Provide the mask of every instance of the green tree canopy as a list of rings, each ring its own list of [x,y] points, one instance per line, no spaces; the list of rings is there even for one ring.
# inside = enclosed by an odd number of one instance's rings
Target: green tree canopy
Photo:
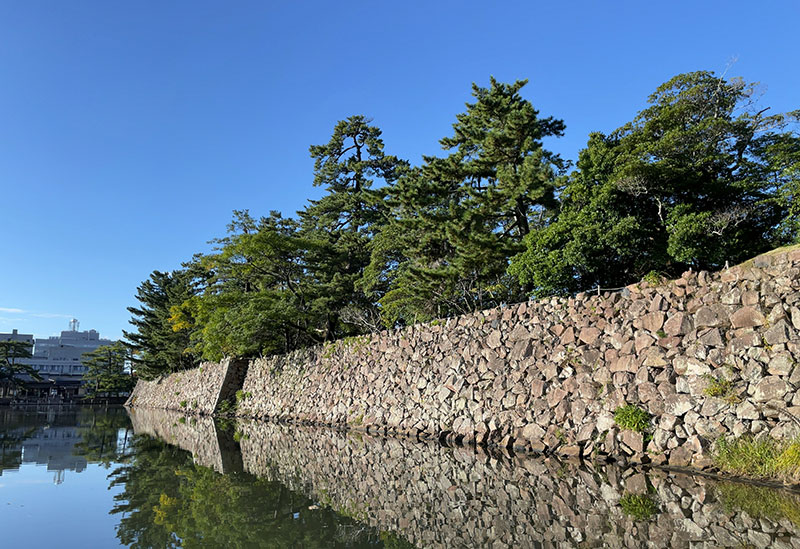
[[[554,195],[555,181],[566,165],[560,158],[543,148],[543,138],[563,135],[564,123],[551,117],[540,118],[537,110],[519,94],[526,81],[504,84],[492,79],[489,89],[473,85],[474,103],[467,103],[467,112],[457,115],[453,136],[441,140],[442,147],[451,153],[445,158],[425,157],[421,169],[411,171],[389,190],[393,219],[391,226],[379,235],[368,271],[370,282],[391,280],[391,288],[381,300],[384,316],[389,324],[463,313],[515,299],[521,295],[520,288],[506,273],[509,257],[522,250],[521,241],[533,228],[542,227],[555,203]]]
[[[314,280],[315,295],[311,304],[313,313],[324,321],[319,328],[324,339],[329,340],[374,329],[379,325],[379,312],[376,306],[376,294],[380,295],[386,288],[373,283],[370,295],[363,291],[364,270],[370,262],[374,239],[385,226],[389,213],[386,201],[387,188],[407,169],[407,163],[394,156],[386,155],[380,129],[369,124],[369,120],[360,114],[337,123],[328,144],[309,147],[314,162],[314,186],[325,186],[327,194],[318,200],[312,200],[306,208],[299,213],[303,234],[314,244],[308,249],[307,267]]]
[[[22,376],[29,377],[37,380],[41,379],[36,370],[31,366],[19,360],[31,358],[31,351],[32,345],[24,341],[0,341],[0,383],[6,383],[18,386],[23,384]]]
[[[180,271],[154,274],[138,288],[139,307],[131,308],[135,332],[126,333],[140,375],[147,378],[195,365],[201,357],[215,361],[225,356],[257,356],[290,350],[376,329],[466,313],[523,298],[628,284],[653,271],[674,277],[687,268],[717,269],[800,237],[800,137],[786,127],[799,113],[775,114],[758,106],[755,86],[736,79],[726,80],[706,71],[678,75],[659,87],[635,118],[609,134],[592,133],[571,174],[565,175],[570,164],[545,148],[546,140],[565,133],[562,120],[542,116],[521,93],[527,81],[504,84],[492,78],[487,88],[472,84],[473,99],[456,118],[451,135],[440,140],[445,156],[425,156],[418,167],[385,153],[381,131],[361,114],[338,122],[328,143],[309,147],[314,163],[313,183],[326,191],[290,220],[275,212],[256,219],[246,211],[236,211],[226,237],[214,241],[214,252],[197,256]]]
[[[101,346],[92,351],[83,354],[81,361],[83,365],[87,366],[87,371],[83,377],[87,390],[87,395],[91,397],[112,393],[128,392],[132,390],[135,383],[130,371],[131,355],[129,348],[122,342],[116,342],[112,344]]]
[[[530,284],[535,294],[566,293],[598,286],[607,287],[631,283],[653,270],[673,277],[688,268],[714,269],[752,257],[792,238],[791,214],[800,148],[797,135],[782,130],[795,113],[770,115],[755,105],[754,87],[736,79],[728,81],[705,71],[679,75],[659,87],[649,99],[649,105],[634,120],[608,135],[593,133],[560,197],[560,211],[553,223],[532,232],[525,238],[526,250],[515,257],[509,271],[523,283]]]
[[[176,371],[194,367],[200,359],[190,351],[191,331],[184,329],[173,329],[173,325],[170,321],[172,307],[181,305],[196,293],[195,284],[196,273],[189,270],[177,270],[172,272],[153,271],[149,278],[138,287],[136,297],[140,304],[140,307],[129,307],[128,311],[133,315],[130,322],[136,330],[131,332],[123,331],[127,345],[131,351],[135,373],[143,379],[150,379]]]
[[[213,253],[196,257],[192,269],[203,272],[203,283],[199,294],[171,308],[170,321],[173,329],[191,334],[191,349],[208,360],[218,360],[225,356],[255,356],[285,351],[322,340],[316,330],[311,310],[314,294],[305,264],[306,256],[313,245],[300,234],[298,221],[284,218],[276,212],[256,220],[246,211],[236,211],[227,237],[215,240],[216,247]]]

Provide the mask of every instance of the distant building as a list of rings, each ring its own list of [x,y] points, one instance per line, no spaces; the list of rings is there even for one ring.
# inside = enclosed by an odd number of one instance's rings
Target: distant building
[[[11,333],[0,333],[0,341],[20,341],[25,342],[32,346],[34,342],[34,338],[32,334],[20,334],[17,329],[13,329]]]
[[[84,353],[90,352],[101,346],[113,344],[113,340],[101,339],[98,332],[94,330],[82,331],[68,330],[61,332],[60,336],[52,336],[46,339],[39,338],[35,339],[33,357],[24,361],[35,368],[40,375],[75,376],[82,376],[88,369],[81,362],[81,358]]]
[[[48,471],[55,472],[54,483],[59,484],[63,482],[65,470],[72,471],[79,473],[86,469],[87,461],[85,457],[75,455],[75,444],[82,440],[77,426],[48,426],[41,429],[37,429],[31,434],[26,436],[22,445],[22,462],[46,465]]]
[[[16,329],[11,333],[0,333],[0,340],[29,341],[33,343],[33,358],[18,361],[32,366],[43,380],[39,381],[26,376],[21,377],[26,387],[26,392],[29,396],[46,397],[63,397],[70,398],[83,395],[82,377],[89,368],[81,363],[82,355],[92,351],[101,346],[112,344],[116,341],[101,338],[97,330],[79,331],[79,322],[73,319],[70,323],[70,330],[62,331],[59,336],[52,336],[48,338],[35,338],[28,334],[19,334]]]

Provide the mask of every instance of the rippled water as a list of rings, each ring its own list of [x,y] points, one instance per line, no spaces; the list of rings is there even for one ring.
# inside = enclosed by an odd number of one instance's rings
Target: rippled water
[[[383,547],[800,547],[800,497],[791,492],[656,470],[642,471],[606,466],[587,466],[529,457],[487,454],[464,449],[313,428],[254,422],[220,422],[159,411],[111,409],[74,408],[13,410],[0,407],[0,530],[3,547]]]

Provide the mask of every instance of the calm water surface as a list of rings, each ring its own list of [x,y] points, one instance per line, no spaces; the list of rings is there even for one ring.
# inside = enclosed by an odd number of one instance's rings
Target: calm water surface
[[[527,457],[483,454],[468,450],[310,428],[254,422],[222,422],[155,411],[78,408],[0,409],[0,527],[2,547],[211,547],[724,547],[800,547],[800,498],[792,492],[666,472],[583,466]]]

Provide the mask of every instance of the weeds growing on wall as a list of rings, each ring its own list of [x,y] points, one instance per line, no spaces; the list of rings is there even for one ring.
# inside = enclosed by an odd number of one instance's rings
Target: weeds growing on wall
[[[716,443],[714,455],[715,465],[723,472],[738,476],[759,479],[771,479],[795,483],[800,482],[800,438],[789,441],[779,441],[769,437],[756,439],[747,435],[734,438],[720,438]]]
[[[724,378],[717,378],[707,373],[704,377],[707,382],[707,385],[703,391],[705,395],[722,399],[731,404],[737,403],[740,399],[736,393],[732,382]]]
[[[614,412],[614,422],[622,429],[643,433],[649,428],[651,415],[644,410],[634,405],[627,405],[617,408]]]

